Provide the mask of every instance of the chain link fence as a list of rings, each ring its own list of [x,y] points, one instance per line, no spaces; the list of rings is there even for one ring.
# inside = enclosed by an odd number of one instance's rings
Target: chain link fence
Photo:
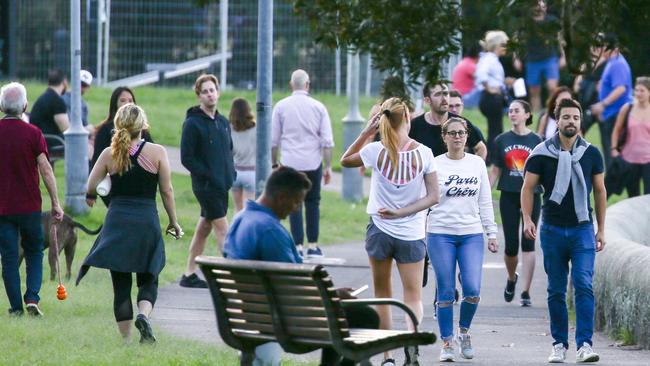
[[[82,67],[97,75],[107,71],[100,80],[109,82],[156,71],[172,70],[180,64],[221,53],[220,34],[220,3],[199,7],[191,1],[165,0],[82,0],[81,30],[82,34]],[[54,68],[70,71],[70,0],[21,0],[15,2],[17,17],[15,21],[18,30],[15,51],[15,75],[22,79],[44,80],[49,69]],[[287,89],[291,71],[301,67],[310,73],[313,91],[346,93],[346,53],[340,53],[338,73],[336,52],[316,44],[305,20],[295,15],[290,1],[276,0],[274,8],[274,32],[273,81],[275,89]],[[228,41],[227,82],[229,87],[251,89],[256,88],[257,42],[257,0],[228,1],[227,37]],[[377,91],[384,75],[368,66],[370,59],[364,55],[361,59],[360,84],[362,94]],[[218,60],[188,73],[176,72],[173,78],[159,78],[158,84],[171,85],[191,83],[200,72],[208,71],[220,76]],[[104,27],[111,26],[105,35]]]

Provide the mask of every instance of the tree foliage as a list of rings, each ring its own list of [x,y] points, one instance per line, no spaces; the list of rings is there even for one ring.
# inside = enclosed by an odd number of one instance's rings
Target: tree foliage
[[[420,74],[428,81],[439,80],[442,61],[459,50],[457,35],[462,34],[462,42],[465,46],[479,41],[487,30],[501,29],[511,35],[510,50],[521,54],[524,46],[523,42],[535,28],[530,26],[533,7],[537,4],[537,0],[463,0],[461,9],[456,1],[445,0],[294,0],[294,11],[306,18],[320,43],[329,47],[347,47],[372,54],[374,65],[380,69],[408,75],[409,82],[414,83]],[[559,28],[541,36],[554,37],[560,32],[564,41],[563,46],[569,72],[579,73],[582,65],[591,65],[590,46],[597,44],[598,32],[616,32],[624,46],[645,60],[648,48],[647,27],[650,14],[650,6],[647,0],[548,0],[549,12],[555,14],[560,20]]]

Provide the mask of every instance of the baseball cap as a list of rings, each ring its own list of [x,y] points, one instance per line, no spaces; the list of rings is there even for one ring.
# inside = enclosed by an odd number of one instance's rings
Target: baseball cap
[[[93,76],[89,71],[85,70],[80,70],[80,79],[81,83],[86,84],[84,85],[89,86],[91,85],[93,80]]]

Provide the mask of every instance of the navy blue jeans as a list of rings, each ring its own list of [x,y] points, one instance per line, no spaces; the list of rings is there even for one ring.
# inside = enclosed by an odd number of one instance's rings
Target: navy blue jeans
[[[18,234],[20,232],[26,265],[26,290],[24,297],[24,303],[38,303],[40,299],[39,294],[41,286],[43,270],[43,262],[44,239],[40,211],[28,214],[12,215],[0,215],[0,252],[2,267],[2,275],[6,292],[10,302],[11,310],[22,310],[20,275],[19,270],[18,255],[19,249]]]
[[[547,300],[550,317],[550,322],[551,333],[555,344],[561,343],[568,349],[568,313],[566,299],[569,269],[569,262],[571,262],[571,276],[575,293],[576,323],[576,341],[578,348],[585,342],[591,345],[593,332],[595,302],[592,287],[596,245],[593,224],[587,223],[572,227],[564,227],[542,224],[540,237],[544,258],[544,267],[547,274],[548,282],[547,290],[548,296]]]
[[[312,183],[311,189],[306,193],[304,202],[307,239],[308,243],[318,243],[319,229],[321,189],[322,170],[322,166],[317,169],[312,171],[303,171]],[[305,232],[303,224],[303,211],[302,204],[299,210],[290,214],[290,226],[292,237],[296,245],[304,245],[304,240]]]
[[[453,306],[449,306],[454,302],[455,293],[456,263],[458,264],[462,281],[463,300],[460,307],[459,327],[469,329],[478,306],[477,302],[466,301],[467,298],[480,298],[480,287],[481,283],[484,248],[483,234],[454,235],[427,233],[428,252],[436,275],[438,293],[437,300],[439,305],[446,304],[438,308],[438,319],[441,340],[450,340],[453,334]]]

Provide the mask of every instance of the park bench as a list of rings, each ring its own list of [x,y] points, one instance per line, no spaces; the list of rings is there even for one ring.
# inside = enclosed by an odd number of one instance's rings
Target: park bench
[[[331,347],[344,357],[360,362],[366,362],[372,356],[389,350],[410,346],[427,345],[435,342],[436,336],[430,332],[410,331],[348,328],[344,310],[349,304],[394,305],[406,312],[416,326],[418,322],[413,312],[402,302],[392,299],[357,299],[343,300],[338,297],[330,277],[321,265],[314,265],[230,259],[201,256],[196,259],[208,283],[216,313],[217,327],[224,342],[230,346],[241,351],[240,365],[252,365],[255,347],[268,342],[278,342],[286,352],[302,354],[326,347]]]
[[[64,159],[65,142],[64,139],[57,135],[51,134],[43,134],[45,140],[48,147],[48,152],[50,164],[51,164],[53,168],[56,161]]]

